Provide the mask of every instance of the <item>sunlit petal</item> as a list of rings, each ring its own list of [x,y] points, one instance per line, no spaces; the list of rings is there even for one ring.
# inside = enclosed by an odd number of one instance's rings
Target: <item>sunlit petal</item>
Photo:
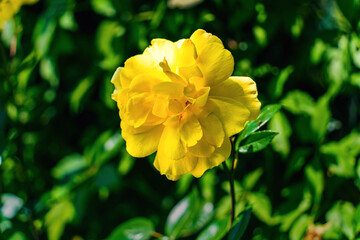
[[[163,125],[158,125],[153,127],[149,127],[147,131],[142,132],[134,134],[125,130],[130,128],[131,127],[126,128],[126,127],[123,129],[122,134],[123,137],[126,141],[126,149],[130,155],[134,156],[135,157],[145,157],[153,153],[157,150],[159,142],[163,129]]]
[[[176,99],[176,98],[180,98],[183,96],[184,86],[178,83],[170,82],[164,82],[157,84],[152,87],[152,92],[155,94],[157,94],[165,96]]]
[[[154,99],[153,97],[146,93],[142,93],[134,96],[129,99],[127,103],[126,110],[126,115],[127,119],[126,119],[129,123],[135,127],[138,127],[145,123],[146,120],[148,116],[151,111],[151,106],[153,105]]]
[[[247,77],[230,77],[230,81],[231,80],[238,84],[242,89],[243,95],[234,93],[236,95],[233,95],[235,99],[237,99],[241,102],[249,109],[251,113],[249,119],[250,120],[254,120],[259,116],[261,104],[257,97],[258,95],[256,84],[251,78]]]
[[[200,124],[197,118],[191,111],[187,111],[181,115],[180,130],[181,139],[186,145],[188,147],[194,146],[202,137],[203,136],[203,132]]]
[[[220,147],[223,143],[225,136],[224,128],[223,127],[222,123],[219,119],[214,113],[210,113],[209,115],[199,118],[199,120],[203,130],[205,139],[208,143],[217,147]]]
[[[183,41],[179,50],[179,63],[178,67],[187,67],[195,65],[197,57],[197,54],[196,49],[194,43],[189,39],[187,39]]]
[[[196,177],[201,177],[205,171],[212,168],[217,166],[227,159],[230,155],[231,151],[231,146],[230,139],[226,138],[223,143],[221,147],[216,149],[213,154],[210,157],[204,158],[199,157],[196,166],[191,172],[192,175]]]
[[[213,43],[206,45],[199,55],[196,62],[198,66],[202,73],[206,86],[214,86],[227,79],[231,76],[234,68],[234,60],[230,52],[222,47],[220,44]]]
[[[206,108],[217,116],[222,123],[224,129],[227,136],[231,136],[241,131],[244,127],[245,123],[248,119],[250,115],[250,111],[242,104],[235,100],[228,98],[213,97],[209,97],[208,104],[207,102]]]
[[[145,49],[144,53],[145,57],[147,55],[151,55],[158,62],[162,62],[165,58],[167,61],[171,70],[175,72],[178,65],[178,58],[179,50],[176,45],[172,42],[168,40],[164,39],[153,39],[151,42],[151,46]]]
[[[162,175],[166,175],[170,180],[173,180],[177,178],[174,176],[180,176],[190,172],[194,169],[197,163],[198,159],[198,158],[190,154],[185,155],[183,158],[175,160],[169,158],[159,149],[154,162],[154,165],[157,170],[159,170]]]
[[[113,83],[115,88],[112,94],[112,99],[115,101],[117,101],[117,95],[121,88],[120,79],[120,73],[123,68],[119,67],[115,72],[112,77],[111,81],[112,85]]]
[[[158,65],[158,63],[152,56],[148,55],[137,55],[128,59],[125,63],[125,65],[120,74],[121,87],[125,88],[129,86],[132,80],[133,79],[138,75],[145,73],[150,73],[155,77],[164,78],[166,77],[161,70],[161,69]]]
[[[215,43],[220,45],[223,46],[222,41],[217,37],[216,36],[206,32],[205,30],[199,29],[198,29],[191,35],[190,39],[194,44],[196,48],[197,54],[200,54],[205,46],[211,43]]]
[[[187,153],[187,149],[182,139],[181,140],[180,127],[180,122],[174,119],[171,123],[168,122],[165,126],[163,133],[160,139],[159,146],[159,152],[163,153],[164,157],[169,158],[167,159],[177,160],[182,158],[185,157],[186,153]]]

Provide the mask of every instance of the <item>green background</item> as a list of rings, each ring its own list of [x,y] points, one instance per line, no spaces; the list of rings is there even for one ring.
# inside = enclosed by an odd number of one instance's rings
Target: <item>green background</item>
[[[243,239],[301,239],[319,234],[325,239],[360,239],[360,98],[360,0],[337,0],[305,1],[205,0],[193,6],[176,7],[176,3],[193,1],[170,1],[122,0],[41,0],[34,5],[25,5],[15,17],[7,22],[1,34],[0,55],[0,239],[20,240],[27,239],[128,239],[114,236],[116,228],[120,232],[132,225],[118,225],[137,216],[134,225],[144,227],[144,239],[148,239],[154,227],[158,233],[193,239],[201,239],[201,233],[210,224],[226,227],[230,209],[227,178],[221,167],[207,171],[199,180],[187,175],[176,182],[171,182],[157,172],[152,165],[154,156],[137,160],[128,155],[121,134],[117,107],[111,96],[113,89],[110,79],[116,68],[123,65],[126,59],[143,51],[153,38],[165,38],[173,41],[189,37],[196,29],[201,28],[219,37],[234,56],[235,62],[234,76],[250,76],[256,81],[262,105],[282,103],[282,108],[263,128],[279,132],[270,145],[260,152],[241,154],[237,164],[235,188],[238,214],[247,206],[252,206],[252,215]],[[181,225],[172,223],[167,217],[173,208],[183,197],[188,208],[181,217]],[[9,54],[16,44],[16,54]]]

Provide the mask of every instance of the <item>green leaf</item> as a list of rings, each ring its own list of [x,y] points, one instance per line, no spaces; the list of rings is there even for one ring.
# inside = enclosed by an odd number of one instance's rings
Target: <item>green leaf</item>
[[[289,77],[293,72],[294,71],[294,67],[290,65],[283,69],[282,69],[280,73],[274,81],[274,91],[273,89],[272,94],[276,100],[278,98],[283,94],[283,89],[285,84]]]
[[[307,229],[311,221],[311,217],[305,214],[301,216],[295,221],[295,222],[289,233],[289,236],[290,240],[299,240],[303,239],[303,236]]]
[[[113,5],[111,0],[91,0],[91,5],[94,11],[97,13],[107,17],[111,17],[115,16],[116,12],[116,10]]]
[[[355,184],[360,190],[360,161],[358,161],[358,162],[355,172],[356,170],[356,175],[357,179],[355,180]]]
[[[165,225],[165,234],[171,237],[176,238],[181,235],[181,233],[186,226],[193,221],[193,218],[199,206],[199,197],[197,192],[198,191],[194,190],[174,206],[167,218]]]
[[[253,132],[257,130],[270,120],[274,115],[274,114],[280,110],[281,106],[280,104],[272,104],[264,107],[262,109],[257,119],[253,121],[249,121],[244,128],[237,139],[236,144],[237,148],[239,145],[241,140],[245,139],[248,136]]]
[[[265,130],[266,131],[261,131],[250,134],[248,138],[241,142],[238,151],[241,153],[249,153],[256,152],[260,151],[269,145],[274,137],[278,134],[277,132]]]
[[[200,187],[201,191],[201,194],[204,199],[209,202],[214,202],[215,194],[215,187],[217,179],[216,171],[212,170],[208,171],[207,170],[199,180]]]
[[[192,180],[193,182],[194,177],[189,173],[182,176],[176,183],[177,187],[176,188],[176,195],[181,196],[182,196],[188,191],[191,186]]]
[[[326,71],[328,79],[331,83],[336,83],[340,84],[346,81],[348,78],[351,67],[351,60],[349,54],[349,42],[348,38],[344,35],[342,35],[339,39],[338,44],[338,48],[331,48],[327,50],[327,57],[329,62],[327,66],[326,67]]]
[[[326,144],[325,144],[321,147],[321,151],[326,154],[340,155],[344,155],[345,154],[354,157],[358,156],[360,153],[360,132],[353,130],[352,132],[337,142],[330,142]]]
[[[119,164],[118,168],[118,172],[122,175],[126,175],[133,167],[135,162],[135,158],[130,155],[127,151],[123,151],[122,154]]]
[[[289,91],[288,93],[281,102],[284,108],[294,114],[305,114],[312,115],[315,109],[315,103],[313,99],[308,93],[300,91],[300,90]]]
[[[239,219],[234,222],[232,227],[229,233],[228,240],[240,240],[242,237],[248,225],[251,215],[252,208],[248,208],[248,209],[244,211],[240,214]]]
[[[22,62],[16,71],[17,75],[18,88],[20,89],[24,89],[26,88],[31,74],[38,62],[37,55],[36,57],[35,51],[32,51]]]
[[[252,192],[254,193],[249,193],[248,198],[248,200],[251,205],[253,209],[254,215],[259,219],[269,225],[273,225],[278,223],[276,218],[272,218],[272,209],[271,202],[268,196],[260,192]]]
[[[352,33],[350,43],[350,52],[353,62],[356,67],[360,68],[360,38],[355,34],[357,33]]]
[[[113,230],[113,231],[110,235],[106,240],[135,240],[133,239],[140,240],[147,240],[151,238],[152,234],[154,231],[154,227],[153,223],[149,220],[145,218],[133,218],[121,224]]]
[[[49,82],[49,84],[53,87],[58,87],[59,81],[59,80],[56,69],[55,63],[53,59],[48,57],[44,57],[40,62],[40,74],[42,78]]]
[[[343,233],[348,239],[354,239],[356,226],[354,225],[355,209],[352,203],[348,202],[339,201],[334,204],[334,206],[327,212],[326,217],[327,221],[332,223],[332,228],[337,229]]]
[[[106,139],[103,143],[95,146],[94,145],[95,149],[93,149],[94,156],[94,160],[98,165],[102,165],[110,159],[118,154],[121,149],[121,147],[124,143],[125,142],[120,133],[120,131],[115,131],[117,132],[112,133],[109,138],[103,138]],[[105,132],[104,137],[108,134]],[[99,143],[102,141],[98,142]]]
[[[311,63],[316,64],[318,64],[321,60],[325,52],[326,52],[327,46],[321,39],[317,38],[314,43],[314,44],[311,49],[310,58]]]
[[[50,210],[45,216],[45,226],[47,227],[48,237],[49,240],[59,240],[64,231],[65,227],[66,224],[72,220],[75,214],[75,208],[73,204],[68,200],[64,200],[54,205]]]
[[[78,26],[75,19],[73,11],[67,10],[69,11],[64,12],[64,13],[59,19],[59,25],[64,29],[73,31],[77,30]]]
[[[291,154],[290,160],[288,163],[285,174],[285,179],[289,179],[294,173],[299,171],[304,165],[308,157],[312,152],[313,151],[309,148],[303,148],[299,147],[294,150],[292,156]]]
[[[351,84],[360,88],[360,72],[356,72],[356,73],[351,74],[350,78],[350,82]]]
[[[293,36],[296,38],[298,38],[300,36],[304,26],[304,21],[302,17],[301,16],[297,16],[294,23],[291,27],[291,31]]]
[[[263,169],[261,168],[259,168],[255,170],[246,175],[243,179],[243,183],[242,184],[246,190],[251,190],[255,185],[258,181],[260,177],[261,177],[263,173]]]
[[[360,153],[360,132],[354,131],[339,141],[337,142],[330,142],[326,144],[322,145],[320,149],[321,153],[328,155],[333,156],[335,161],[331,161],[334,159],[327,159],[327,163],[329,167],[329,171],[339,176],[344,177],[355,177],[355,166],[356,158]]]
[[[105,58],[99,63],[100,67],[104,69],[113,71],[121,62],[123,57],[120,53],[118,49],[118,44],[121,37],[126,33],[126,29],[116,21],[103,20],[100,24],[97,30],[96,35],[96,45],[98,50]]]
[[[166,6],[166,2],[164,1],[160,1],[154,12],[153,16],[152,16],[150,24],[151,28],[156,29],[160,24],[165,14],[167,8]]]
[[[312,197],[312,196],[308,189],[305,189],[303,193],[303,198],[301,202],[296,206],[299,206],[295,209],[291,211],[286,213],[285,215],[279,216],[279,219],[281,222],[280,230],[284,232],[288,231],[296,219],[311,207]]]
[[[280,133],[272,140],[272,145],[275,151],[279,152],[282,156],[286,157],[289,154],[290,150],[290,143],[289,138],[292,133],[291,125],[286,117],[282,112],[279,112],[274,115],[274,117],[270,120],[268,128],[270,129]]]
[[[218,219],[220,219],[228,217],[231,210],[231,197],[228,195],[226,195],[222,197],[221,198],[217,203],[215,209],[215,217]]]
[[[360,204],[358,204],[355,211],[354,219],[355,223],[354,222],[355,229],[355,233],[358,234],[360,233]]]
[[[201,229],[210,221],[214,214],[214,207],[212,203],[208,202],[204,202],[197,208],[192,218],[192,221],[187,224],[183,229],[181,232],[181,236],[183,237],[185,236],[189,236],[197,232]]]
[[[253,29],[253,33],[257,42],[260,46],[265,47],[267,44],[267,33],[265,29],[259,26],[254,26]]]
[[[11,235],[11,237],[6,240],[25,240],[27,239],[25,234],[22,232],[15,232],[15,233]]]
[[[10,102],[8,102],[6,106],[6,111],[8,116],[12,121],[16,122],[18,118],[18,110],[16,106]]]
[[[52,175],[57,179],[61,179],[67,176],[71,175],[84,169],[88,166],[88,164],[82,155],[78,154],[72,154],[67,156],[60,160],[58,164],[52,169]]]
[[[229,219],[227,218],[225,219],[218,220],[212,223],[200,233],[196,240],[220,240],[224,237],[228,230]]]
[[[113,133],[109,130],[104,132],[96,139],[94,143],[86,148],[84,152],[84,155],[87,161],[91,162],[95,162],[99,167],[120,152],[121,148],[124,144],[124,140],[121,135],[119,130]]]
[[[356,159],[351,157],[349,158],[348,156],[344,155],[337,155],[336,158],[336,162],[328,161],[329,168],[329,172],[338,176],[346,178],[350,178],[354,177],[354,167]]]
[[[84,101],[85,96],[89,93],[89,90],[94,83],[94,79],[91,77],[87,77],[83,79],[82,79],[73,91],[70,96],[70,109],[75,113],[79,112],[81,105]]]
[[[314,195],[314,202],[315,204],[319,204],[321,199],[324,188],[324,175],[323,171],[319,168],[314,167],[316,166],[311,165],[307,165],[305,168],[305,174],[307,179],[314,190],[315,194]]]
[[[320,98],[316,104],[314,111],[311,118],[311,126],[313,131],[316,135],[317,136],[317,140],[321,142],[322,140],[325,136],[327,129],[331,116],[331,112],[328,105],[328,100],[327,96],[324,95],[324,96]]]
[[[39,59],[46,55],[49,49],[56,29],[57,23],[55,19],[47,16],[44,16],[39,18],[38,22],[36,23],[35,28],[33,33],[34,43],[34,47],[36,54],[38,58]]]

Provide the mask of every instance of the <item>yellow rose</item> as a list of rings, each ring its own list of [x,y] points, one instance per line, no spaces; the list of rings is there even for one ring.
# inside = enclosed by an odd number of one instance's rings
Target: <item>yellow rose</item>
[[[234,61],[230,52],[225,49],[219,38],[203,30],[196,30],[189,39],[184,39],[174,42],[163,39],[154,39],[144,53],[130,58],[125,62],[125,66],[116,70],[111,81],[116,86],[111,98],[117,102],[121,122],[122,134],[126,142],[127,151],[134,157],[145,157],[157,151],[154,166],[170,180],[177,180],[183,175],[189,173],[196,177],[200,177],[206,170],[217,166],[229,157],[231,150],[229,137],[240,132],[244,127],[245,121],[257,119],[261,105],[257,98],[257,90],[255,82],[247,77],[231,77],[234,66]]]

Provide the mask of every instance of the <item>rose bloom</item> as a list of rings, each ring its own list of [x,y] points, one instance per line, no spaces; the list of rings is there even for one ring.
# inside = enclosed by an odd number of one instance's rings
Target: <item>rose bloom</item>
[[[111,98],[117,102],[121,121],[122,135],[126,142],[126,148],[130,155],[137,157],[145,157],[157,151],[154,165],[157,170],[171,180],[177,180],[183,175],[189,173],[196,177],[200,177],[206,170],[217,166],[227,159],[231,152],[230,136],[240,132],[248,120],[253,120],[258,117],[261,105],[257,97],[257,90],[255,82],[247,77],[231,77],[234,67],[234,60],[230,52],[225,49],[219,38],[203,30],[196,30],[189,39],[184,39],[174,42],[164,39],[154,39],[144,53],[130,58],[125,62],[125,66],[116,70],[111,81],[116,86]]]

